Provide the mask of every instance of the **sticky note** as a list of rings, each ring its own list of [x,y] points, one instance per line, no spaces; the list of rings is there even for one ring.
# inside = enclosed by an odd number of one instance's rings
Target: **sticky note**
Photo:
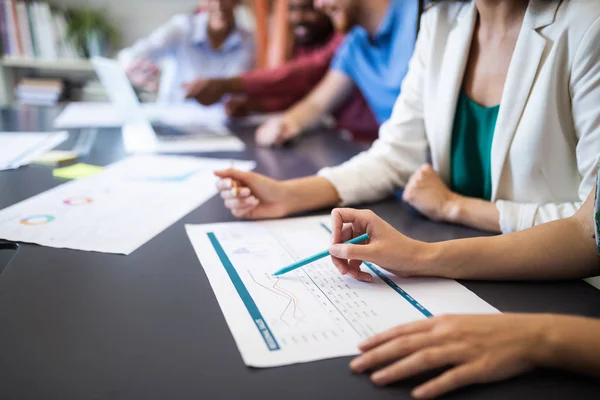
[[[55,178],[68,179],[77,179],[97,174],[103,171],[104,169],[103,167],[86,164],[82,163],[80,163],[67,167],[56,169],[53,170],[53,175]]]
[[[64,151],[57,150],[53,151],[49,151],[42,155],[32,160],[31,163],[36,164],[47,165],[51,166],[55,165],[59,165],[71,162],[76,161],[78,157],[76,153],[69,151]]]

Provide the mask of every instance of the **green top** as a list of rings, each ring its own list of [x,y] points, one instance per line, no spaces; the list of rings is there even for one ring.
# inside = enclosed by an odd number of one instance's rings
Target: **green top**
[[[465,92],[461,90],[457,105],[452,136],[451,153],[451,187],[454,192],[465,196],[478,198],[490,201],[492,188],[491,179],[491,149],[498,113],[500,106],[490,107],[484,107],[476,103],[467,96]]]

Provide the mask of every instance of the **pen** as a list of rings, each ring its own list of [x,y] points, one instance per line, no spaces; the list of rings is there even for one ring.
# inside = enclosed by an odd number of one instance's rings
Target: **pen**
[[[299,261],[281,269],[277,271],[272,275],[276,276],[280,276],[323,258],[324,258],[330,255],[329,251],[324,251],[319,253]],[[364,234],[354,238],[344,243],[347,244],[357,244],[365,241],[369,239],[369,234]]]

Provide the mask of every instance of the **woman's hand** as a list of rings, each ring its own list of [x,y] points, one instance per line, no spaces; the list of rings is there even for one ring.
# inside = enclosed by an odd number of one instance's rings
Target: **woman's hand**
[[[284,183],[274,180],[253,172],[244,172],[232,169],[221,171],[216,171],[215,175],[220,178],[217,185],[226,207],[231,210],[232,214],[236,217],[250,219],[279,218],[286,215],[287,211],[286,206],[289,202]]]
[[[502,315],[470,316],[443,316],[400,326],[370,338],[359,346],[362,354],[351,362],[350,367],[356,374],[377,369],[371,376],[371,380],[377,385],[381,386],[412,377],[430,370],[451,366],[451,368],[437,377],[416,388],[412,393],[415,398],[424,399],[434,398],[467,385],[504,380],[526,372],[544,363],[546,348],[545,336],[553,327],[553,317],[548,315],[528,315],[506,314]]]
[[[417,256],[426,252],[427,244],[410,239],[403,235],[371,211],[367,210],[343,209],[334,209],[332,213],[332,244],[329,250],[332,257],[333,262],[342,275],[349,274],[354,278],[363,281],[372,281],[371,275],[361,271],[360,266],[364,260],[373,263],[400,276],[407,277],[420,274],[416,265]],[[365,233],[369,234],[370,240],[362,244],[343,244],[347,241]]]
[[[288,119],[284,117],[274,117],[269,119],[258,128],[256,134],[256,141],[259,146],[280,146],[299,135],[301,131],[300,127],[292,121]]]
[[[449,189],[442,180],[434,169],[428,164],[424,164],[410,178],[404,190],[403,196],[403,200],[415,208],[424,215],[434,221],[456,222],[457,217],[460,196]]]

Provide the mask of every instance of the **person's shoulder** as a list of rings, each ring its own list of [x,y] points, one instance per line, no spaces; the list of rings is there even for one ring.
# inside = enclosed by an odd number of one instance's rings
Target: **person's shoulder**
[[[538,28],[541,35],[556,43],[564,43],[569,50],[570,58],[574,57],[582,51],[586,52],[591,51],[598,52],[600,39],[600,0],[581,0],[543,1],[539,0],[530,6],[530,17],[528,23],[534,28]]]
[[[562,0],[556,9],[555,24],[574,33],[579,31],[583,36],[594,24],[597,28],[600,23],[600,2],[597,0]]]
[[[472,6],[472,1],[458,0],[435,0],[429,2],[425,7],[423,13],[423,17],[429,19],[453,21],[457,19],[465,10]]]
[[[174,26],[176,26],[183,29],[190,29],[192,25],[195,21],[194,20],[194,16],[191,17],[190,15],[182,14],[177,14],[173,16],[172,16],[168,22],[167,24]]]
[[[461,16],[467,12],[473,6],[472,1],[452,0],[440,0],[436,1],[430,1],[425,8],[422,17],[422,27],[426,27],[442,29],[446,27],[452,27]]]

